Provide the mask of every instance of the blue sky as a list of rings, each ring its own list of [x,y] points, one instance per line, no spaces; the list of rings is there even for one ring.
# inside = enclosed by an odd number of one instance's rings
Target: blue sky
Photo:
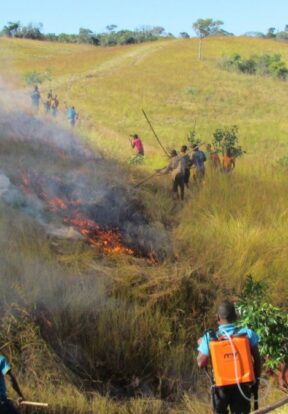
[[[119,29],[134,29],[143,26],[162,26],[167,31],[177,36],[182,30],[193,36],[192,23],[198,19],[210,17],[224,22],[223,29],[238,35],[251,31],[260,31],[266,33],[269,26],[281,31],[288,22],[288,0],[172,0],[44,0],[2,0],[0,14],[0,29],[9,21],[19,21],[25,25],[29,23],[43,23],[43,33],[77,33],[80,27],[88,28],[96,32],[105,31],[106,26],[110,24],[116,24]]]

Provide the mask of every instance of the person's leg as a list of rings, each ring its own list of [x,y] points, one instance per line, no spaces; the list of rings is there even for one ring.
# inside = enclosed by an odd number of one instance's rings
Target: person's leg
[[[0,414],[19,414],[19,412],[14,405],[10,400],[0,401]]]
[[[180,194],[181,200],[184,200],[184,187],[185,189],[184,181],[184,177],[181,173],[181,177],[180,175],[179,180]]]
[[[212,393],[213,413],[215,414],[228,414],[228,407],[229,399],[224,389],[213,387],[212,389]]]
[[[189,183],[190,173],[190,169],[185,169],[184,182],[185,185],[188,189],[189,187]]]
[[[251,392],[250,387],[249,385],[241,384],[241,389],[246,398],[244,398],[240,392],[240,391],[236,385],[231,391],[230,404],[231,414],[249,414],[250,412],[250,404]]]
[[[173,179],[172,188],[172,196],[174,200],[177,200],[179,197],[178,190],[178,186],[176,178],[176,176],[174,180]]]

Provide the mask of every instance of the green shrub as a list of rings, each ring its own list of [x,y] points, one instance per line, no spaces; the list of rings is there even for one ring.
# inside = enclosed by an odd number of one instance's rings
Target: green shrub
[[[236,124],[231,127],[219,128],[215,130],[213,136],[213,140],[212,144],[215,151],[220,152],[224,154],[229,149],[232,156],[237,157],[243,155],[244,152],[241,146],[238,145],[238,128]]]
[[[30,86],[40,84],[47,80],[51,80],[51,76],[49,72],[49,71],[42,73],[34,71],[30,72],[26,72],[24,75],[24,79],[28,86],[29,84]]]
[[[288,316],[280,307],[274,306],[270,302],[268,291],[268,286],[262,282],[255,282],[252,277],[248,276],[245,281],[244,285],[237,304],[237,308],[240,315],[242,324],[250,327],[257,332],[260,338],[259,349],[261,354],[265,360],[265,366],[274,369],[282,362],[288,363]]]
[[[223,69],[232,71],[231,70],[247,74],[257,74],[261,76],[272,76],[278,79],[286,80],[288,75],[288,69],[285,63],[281,58],[281,54],[272,54],[254,55],[248,59],[244,59],[238,54],[234,54],[228,57],[224,57],[220,65]]]

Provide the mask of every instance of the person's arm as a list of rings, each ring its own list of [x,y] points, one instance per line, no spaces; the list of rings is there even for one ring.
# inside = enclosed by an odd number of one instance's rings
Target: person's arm
[[[21,400],[25,400],[24,396],[15,377],[11,371],[10,369],[7,373],[8,376],[10,381],[13,388],[19,396]]]
[[[208,364],[210,360],[209,351],[209,347],[208,342],[209,340],[206,334],[204,337],[198,339],[197,344],[198,344],[198,348],[197,363],[199,368],[205,368]]]
[[[168,164],[169,165],[161,169],[157,169],[156,172],[159,174],[165,174],[169,173],[172,169],[172,162],[171,162]]]
[[[203,368],[204,368],[208,365],[209,361],[209,356],[206,355],[201,353],[200,351],[197,356],[197,361],[198,367],[202,369]]]

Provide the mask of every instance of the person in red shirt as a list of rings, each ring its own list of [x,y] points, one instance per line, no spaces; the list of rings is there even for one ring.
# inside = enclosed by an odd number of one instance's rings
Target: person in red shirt
[[[128,162],[130,165],[139,164],[143,162],[144,158],[144,149],[142,141],[138,135],[136,134],[131,135],[132,139],[130,141],[131,145],[135,152],[135,153],[128,161]]]
[[[144,156],[144,149],[143,144],[138,134],[133,134],[135,135],[132,135],[131,145],[132,147],[135,151],[137,155],[140,155]]]

